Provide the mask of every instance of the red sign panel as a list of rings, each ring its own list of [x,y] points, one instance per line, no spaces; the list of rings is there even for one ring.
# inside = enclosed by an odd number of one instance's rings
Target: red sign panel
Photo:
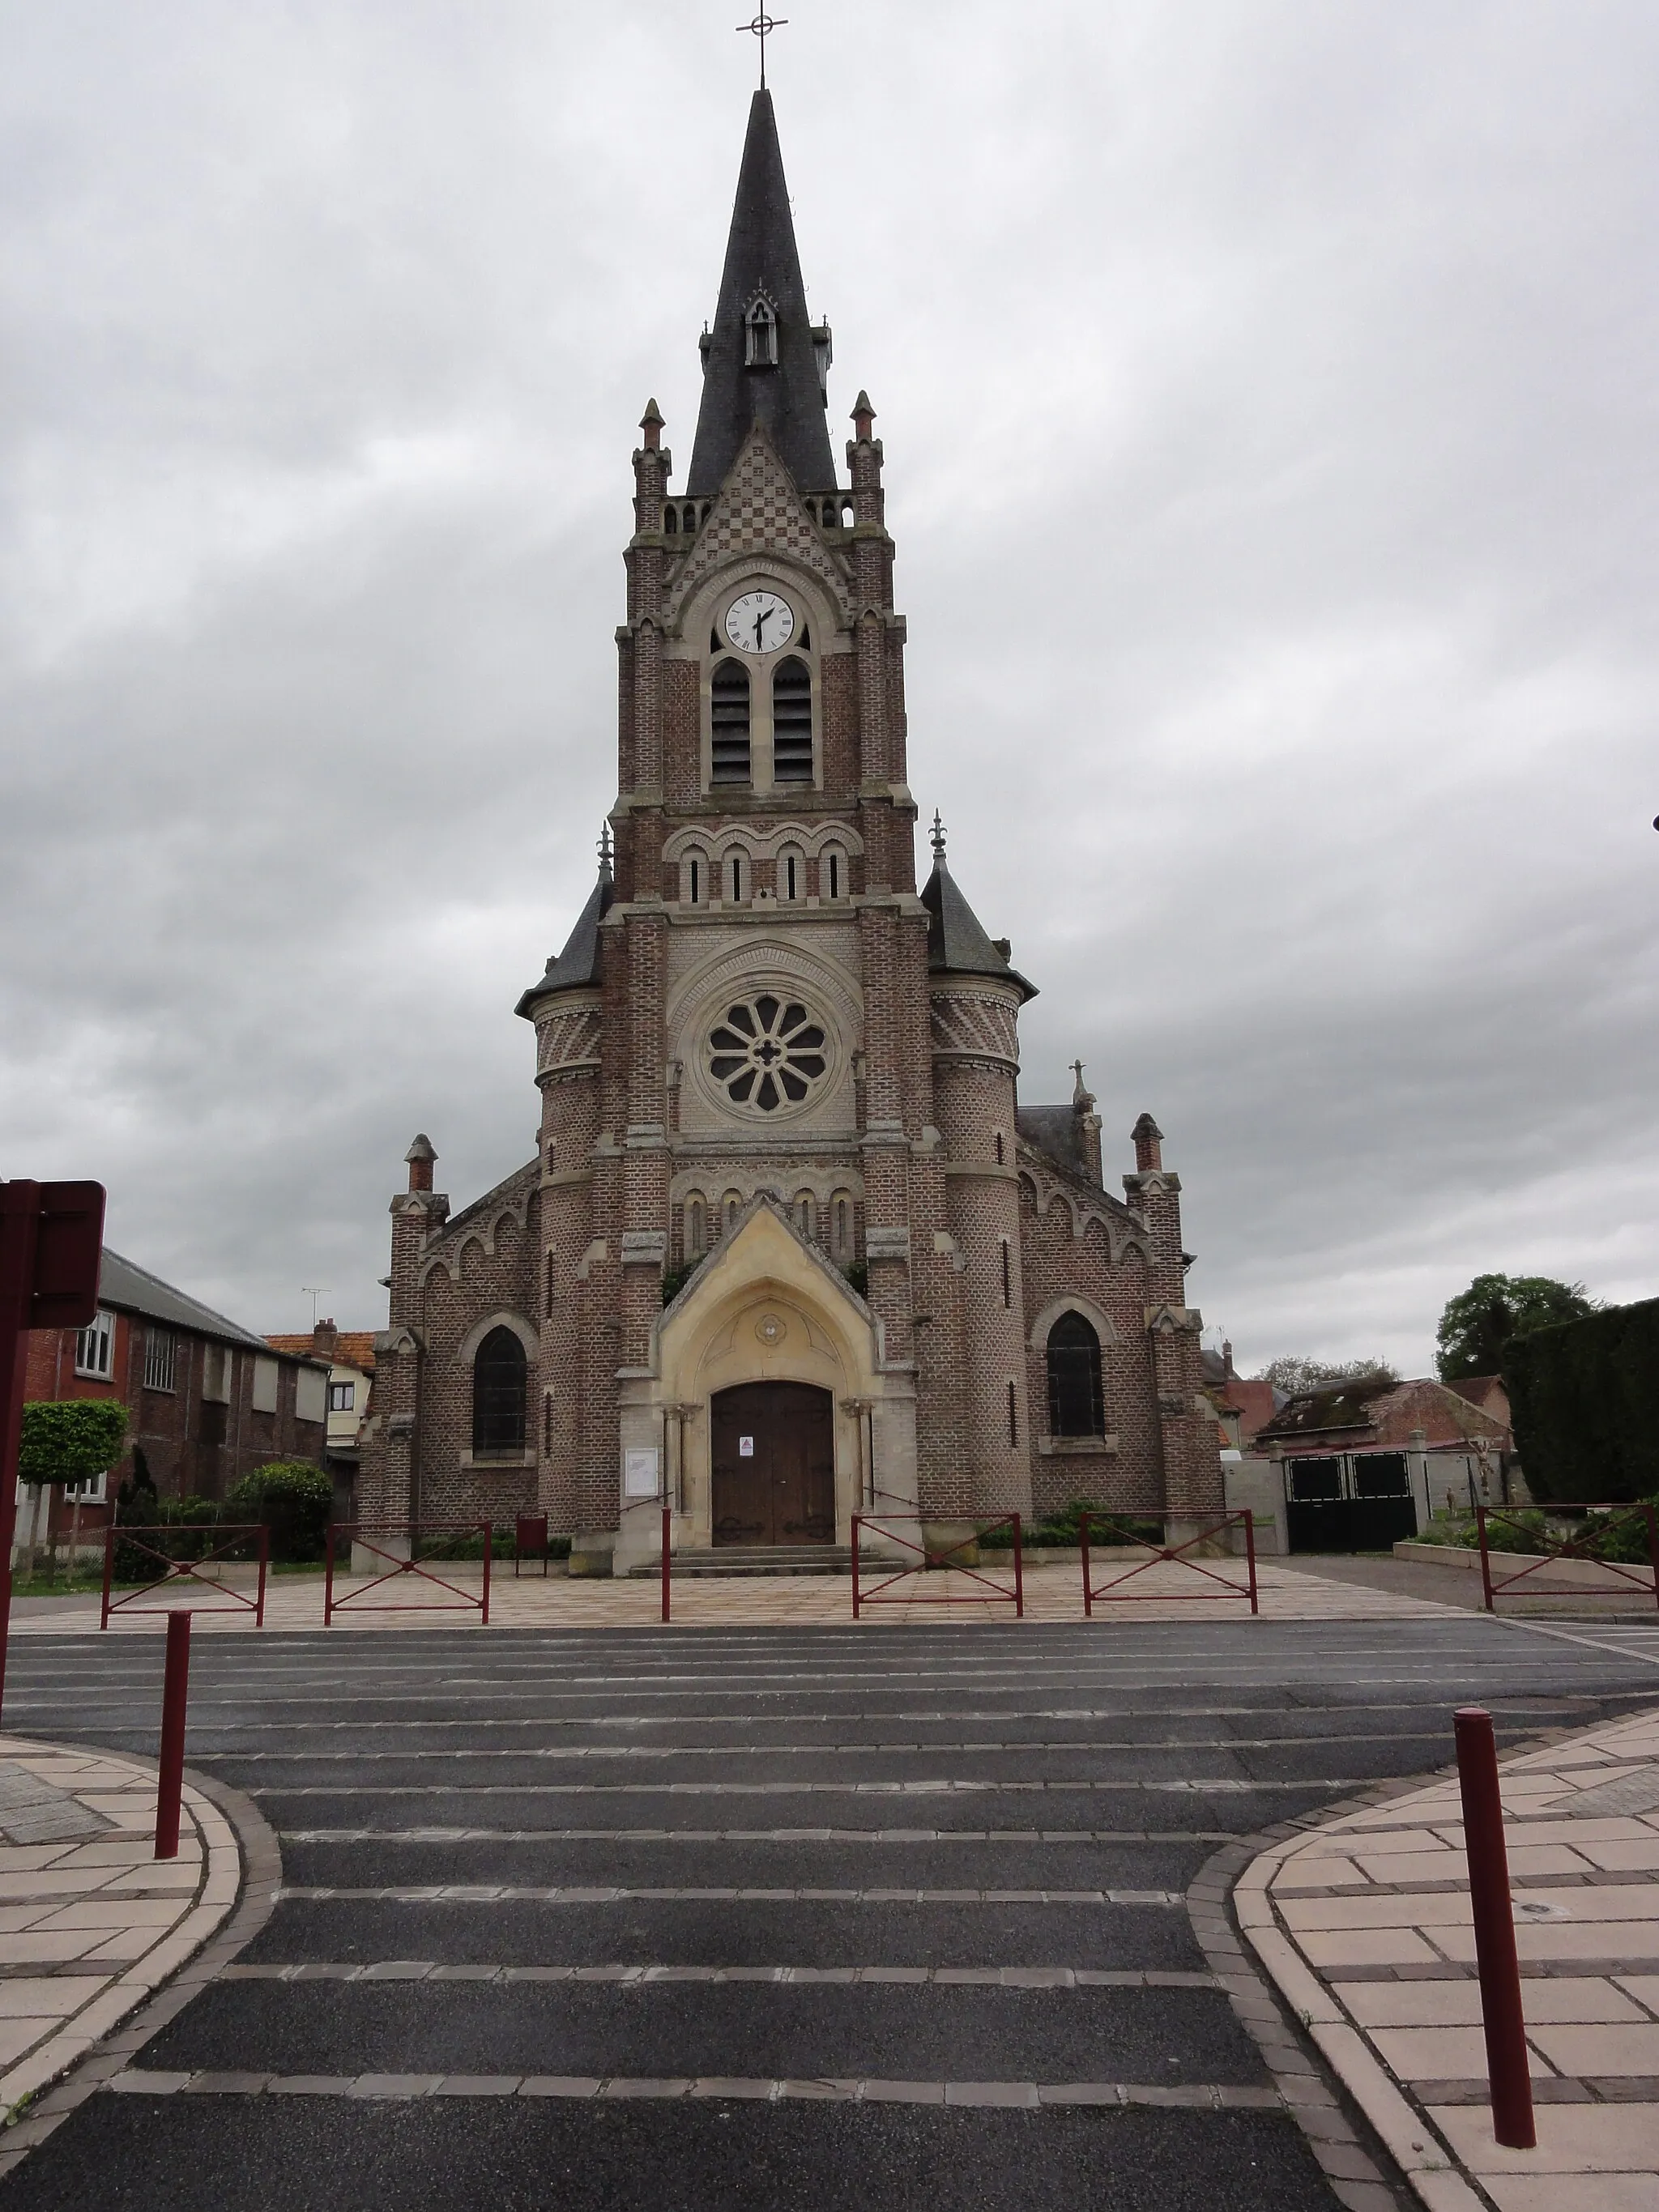
[[[27,1327],[36,1329],[87,1326],[95,1316],[97,1310],[106,1193],[100,1182],[88,1181],[40,1183],[32,1294]]]

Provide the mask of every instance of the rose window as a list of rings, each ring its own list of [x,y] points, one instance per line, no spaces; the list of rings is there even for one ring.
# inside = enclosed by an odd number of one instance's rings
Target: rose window
[[[802,1102],[824,1075],[827,1065],[824,1030],[801,1002],[763,994],[732,1006],[711,1030],[705,1050],[708,1073],[735,1104],[768,1113]]]

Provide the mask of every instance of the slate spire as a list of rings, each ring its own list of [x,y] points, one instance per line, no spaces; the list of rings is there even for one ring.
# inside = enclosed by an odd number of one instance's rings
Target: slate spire
[[[690,496],[712,495],[722,484],[753,424],[763,427],[801,491],[832,491],[836,484],[825,412],[830,335],[827,324],[814,329],[810,321],[770,93],[763,88],[753,95],[714,321],[702,337],[704,385],[686,492]]]
[[[936,813],[933,833],[934,869],[919,896],[929,915],[928,963],[930,972],[990,975],[1018,984],[1024,1000],[1037,995],[1036,988],[1012,967],[1006,943],[989,939],[945,863],[944,830]]]

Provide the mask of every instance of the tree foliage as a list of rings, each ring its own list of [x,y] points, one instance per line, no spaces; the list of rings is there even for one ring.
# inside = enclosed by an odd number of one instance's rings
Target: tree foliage
[[[1584,1318],[1599,1310],[1581,1283],[1571,1285],[1545,1277],[1510,1277],[1499,1273],[1482,1274],[1444,1307],[1437,1334],[1437,1369],[1441,1380],[1449,1382],[1500,1372],[1504,1363],[1504,1347],[1510,1340],[1542,1328]]]
[[[295,1561],[313,1560],[322,1555],[333,1501],[332,1476],[312,1462],[272,1461],[255,1469],[232,1486],[226,1495],[224,1516],[228,1521],[243,1518],[263,1522],[270,1531],[270,1554],[274,1559]]]
[[[19,1463],[20,1479],[32,1485],[73,1485],[93,1480],[106,1472],[121,1455],[128,1431],[126,1411],[118,1401],[97,1398],[27,1403],[23,1409]]]
[[[1400,1380],[1397,1370],[1387,1361],[1376,1358],[1335,1362],[1314,1357],[1285,1355],[1267,1364],[1260,1377],[1289,1397],[1341,1382],[1382,1377],[1391,1382]]]

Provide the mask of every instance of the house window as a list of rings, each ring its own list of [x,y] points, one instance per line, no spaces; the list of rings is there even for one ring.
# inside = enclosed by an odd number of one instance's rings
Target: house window
[[[813,744],[811,681],[807,665],[793,654],[779,664],[773,677],[773,753],[775,784],[811,784],[813,779]]]
[[[475,1455],[499,1455],[522,1453],[525,1446],[527,1363],[524,1346],[514,1331],[502,1325],[488,1333],[474,1358],[473,1389],[472,1449]]]
[[[1051,1434],[1060,1437],[1104,1435],[1103,1401],[1099,1340],[1091,1325],[1082,1315],[1070,1311],[1059,1317],[1049,1332],[1046,1354]]]
[[[355,1381],[331,1381],[329,1385],[328,1409],[331,1413],[355,1411]]]
[[[279,1367],[276,1359],[256,1357],[253,1361],[251,1405],[252,1412],[275,1413],[277,1406]]]
[[[228,1404],[232,1395],[234,1354],[228,1345],[210,1343],[204,1347],[202,1394],[204,1403]]]
[[[297,1422],[320,1423],[325,1420],[328,1377],[320,1369],[303,1364],[295,1371],[295,1417]]]
[[[100,1311],[89,1325],[77,1332],[75,1370],[77,1375],[106,1381],[112,1376],[115,1324],[113,1314]]]
[[[711,684],[711,781],[714,786],[747,786],[750,781],[750,688],[748,672],[738,661],[726,658],[714,668]]]
[[[62,1486],[62,1496],[68,1504],[101,1504],[106,1502],[107,1472],[84,1479],[80,1483],[66,1483]]]
[[[746,342],[745,365],[751,368],[770,368],[777,365],[777,329],[775,315],[769,303],[763,299],[757,299],[749,309],[745,320]]]
[[[174,1390],[178,1340],[172,1331],[152,1324],[146,1328],[144,1389],[171,1393]]]

